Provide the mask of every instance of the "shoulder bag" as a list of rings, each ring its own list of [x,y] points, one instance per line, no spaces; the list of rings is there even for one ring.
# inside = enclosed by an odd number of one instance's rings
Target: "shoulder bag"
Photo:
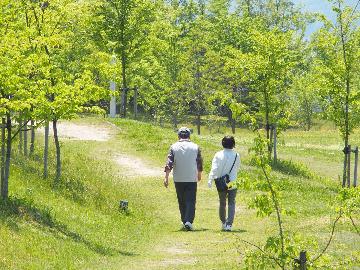
[[[228,185],[226,185],[230,182],[229,175],[231,172],[233,168],[237,158],[237,152],[235,158],[235,159],[230,170],[228,174],[225,174],[225,175],[215,179],[214,178],[216,186],[218,191],[221,192],[229,190],[228,189]]]

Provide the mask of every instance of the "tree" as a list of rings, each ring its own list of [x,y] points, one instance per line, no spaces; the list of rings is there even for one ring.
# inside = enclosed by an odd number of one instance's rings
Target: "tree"
[[[92,53],[84,37],[83,32],[80,28],[82,18],[86,18],[87,5],[76,1],[68,0],[66,1],[57,1],[38,3],[23,1],[24,9],[28,26],[27,37],[33,47],[32,57],[37,60],[34,63],[34,71],[36,76],[32,77],[41,92],[38,97],[37,115],[46,121],[46,128],[44,162],[44,176],[47,176],[47,149],[48,121],[52,121],[56,151],[56,174],[55,181],[59,183],[61,175],[61,159],[60,144],[58,136],[57,124],[60,119],[69,119],[73,117],[75,113],[83,111],[87,106],[91,100],[97,100],[107,93],[97,86],[95,79],[95,75],[87,64],[86,58]]]
[[[320,113],[321,110],[318,87],[316,84],[316,76],[310,71],[306,71],[295,79],[290,91],[291,105],[292,110],[293,108],[292,118],[296,120],[298,124],[308,131],[310,130],[313,124],[313,120],[316,114]]]
[[[322,105],[327,118],[332,120],[339,129],[344,142],[343,187],[346,183],[350,184],[350,180],[347,176],[348,165],[347,155],[350,150],[349,147],[350,134],[355,128],[359,126],[360,114],[358,101],[360,94],[359,80],[360,62],[360,50],[358,45],[360,41],[360,32],[359,28],[356,24],[356,20],[358,13],[350,7],[342,8],[342,0],[333,1],[333,9],[338,16],[335,24],[323,18],[324,25],[313,38],[312,43],[316,57],[315,68],[317,73],[317,77],[321,90],[320,94],[323,101]]]
[[[104,0],[100,2],[98,14],[102,20],[101,28],[98,29],[98,35],[103,42],[103,47],[107,48],[110,52],[114,52],[120,61],[121,71],[120,73],[122,98],[121,99],[121,113],[122,117],[126,117],[127,109],[128,92],[131,84],[131,77],[135,75],[130,72],[140,60],[143,50],[143,48],[146,44],[149,28],[153,19],[153,14],[154,4],[148,0],[144,1],[136,0]]]
[[[30,86],[27,77],[31,68],[31,62],[25,53],[27,50],[27,40],[24,34],[25,26],[21,23],[23,18],[21,11],[21,6],[19,2],[7,1],[0,2],[0,10],[2,15],[0,19],[0,31],[2,37],[0,41],[0,113],[2,118],[1,153],[1,196],[4,200],[8,198],[8,185],[10,173],[10,163],[12,148],[12,141],[18,133],[21,125],[17,125],[19,129],[13,134],[13,118],[19,118],[20,113],[28,111],[34,102],[33,93],[26,88]]]
[[[186,31],[179,20],[184,9],[180,6],[175,4],[164,4],[158,11],[159,15],[155,23],[151,26],[149,38],[149,50],[144,54],[142,64],[138,66],[141,71],[135,78],[141,86],[143,104],[157,116],[163,119],[170,120],[175,128],[176,128],[180,118],[188,111],[188,107],[189,99],[186,94],[187,92],[185,88],[186,81],[184,79],[188,71],[186,67],[187,63],[185,57],[184,37]]]

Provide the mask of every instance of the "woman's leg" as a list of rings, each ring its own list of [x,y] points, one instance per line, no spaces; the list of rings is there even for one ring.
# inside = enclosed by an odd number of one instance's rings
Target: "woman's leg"
[[[235,211],[235,200],[237,192],[237,189],[231,189],[233,190],[228,190],[228,217],[226,223],[228,225],[232,225],[233,221],[234,221]]]
[[[224,224],[226,221],[226,198],[227,192],[225,191],[220,191],[218,192],[219,196],[219,217],[222,223]]]

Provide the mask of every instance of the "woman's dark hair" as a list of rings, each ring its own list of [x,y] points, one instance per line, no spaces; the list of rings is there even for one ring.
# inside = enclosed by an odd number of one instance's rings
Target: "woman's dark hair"
[[[233,136],[225,136],[222,140],[222,146],[227,149],[233,149],[235,146],[235,140]]]

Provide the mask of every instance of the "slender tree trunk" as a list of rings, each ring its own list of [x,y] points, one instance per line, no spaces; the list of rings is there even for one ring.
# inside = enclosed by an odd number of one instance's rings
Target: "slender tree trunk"
[[[178,121],[177,116],[175,111],[172,116],[173,126],[176,130],[178,126]]]
[[[48,177],[48,161],[49,137],[49,123],[50,122],[46,121],[45,126],[45,130],[44,147],[44,160],[43,177],[46,178]]]
[[[5,132],[6,130],[6,120],[3,116],[2,120],[1,137],[1,189],[5,184],[4,185],[5,178],[5,154],[6,136]],[[2,192],[1,193],[2,195]]]
[[[57,123],[57,119],[56,119],[54,120],[53,121],[53,132],[55,144],[56,150],[56,173],[55,182],[58,183],[59,183],[61,176],[61,160],[60,145],[58,136]]]
[[[271,130],[269,113],[270,115],[269,109],[270,111],[269,105],[269,101],[268,94],[266,90],[266,87],[264,87],[264,91],[265,109],[265,117],[266,131],[266,135],[268,142],[268,156],[270,160],[271,158],[272,148],[271,143],[270,128]]]
[[[31,120],[31,134],[30,145],[30,149],[29,153],[31,156],[34,152],[35,136],[35,121],[33,120]]]
[[[24,152],[23,151],[23,133],[22,128],[23,122],[21,119],[19,122],[19,130],[20,128],[19,135],[19,143],[18,148],[20,153]]]
[[[276,164],[277,160],[277,128],[275,124],[273,131],[273,136],[274,140],[273,141],[274,157],[274,161]]]
[[[343,56],[343,60],[345,65],[346,72],[346,76],[345,80],[346,86],[345,108],[345,133],[344,144],[345,142],[344,152],[345,156],[344,157],[343,180],[343,187],[345,187],[347,180],[347,167],[348,159],[347,155],[349,140],[350,131],[349,130],[349,106],[350,86],[350,82],[349,67],[346,54],[346,45],[345,36],[342,17],[341,1],[338,1],[338,7],[340,11],[339,15],[341,41],[342,45]]]
[[[137,107],[138,100],[137,102],[138,96],[138,89],[136,86],[134,89],[134,118],[137,119],[138,113],[138,105]]]
[[[23,133],[24,139],[24,156],[27,156],[28,154],[28,138],[27,134],[28,136],[27,125],[28,121],[24,121],[24,135]]]
[[[357,178],[358,172],[357,174],[358,168],[357,170],[358,166],[358,159],[359,149],[357,145],[354,151],[355,153],[354,169],[354,179],[353,186],[356,187],[357,187]]]
[[[127,104],[127,87],[126,68],[126,54],[125,49],[122,49],[121,54],[122,72],[122,102],[121,106],[122,110],[122,117],[126,118]]]
[[[11,133],[12,130],[10,113],[7,113],[7,118],[6,127],[7,131],[6,148],[6,155],[4,173],[4,180],[2,184],[1,190],[1,194],[3,199],[7,199],[8,197],[8,184],[10,172],[11,149],[11,136],[12,138]]]
[[[199,114],[198,113],[196,122],[197,126],[197,134],[200,135],[201,131],[201,115]]]
[[[235,134],[236,132],[236,122],[233,118],[231,121],[231,124],[232,134]]]
[[[351,171],[350,165],[351,167],[351,153],[352,153],[351,149],[351,145],[348,145],[349,150],[348,154],[347,163],[347,187],[349,188],[351,184],[351,173],[350,169]]]
[[[306,131],[310,131],[312,124],[312,122],[311,117],[312,119],[311,115],[308,115],[307,119],[306,123],[307,121],[307,126]]]
[[[347,166],[348,160],[347,161],[348,157],[348,153],[347,155],[348,148],[347,144],[345,141],[345,146],[343,152],[344,150],[344,155],[343,172],[343,176],[342,187],[345,187],[346,183]]]
[[[228,119],[231,127],[232,133],[233,134],[235,134],[235,126],[236,122],[233,118],[233,116],[232,112],[228,107]]]

